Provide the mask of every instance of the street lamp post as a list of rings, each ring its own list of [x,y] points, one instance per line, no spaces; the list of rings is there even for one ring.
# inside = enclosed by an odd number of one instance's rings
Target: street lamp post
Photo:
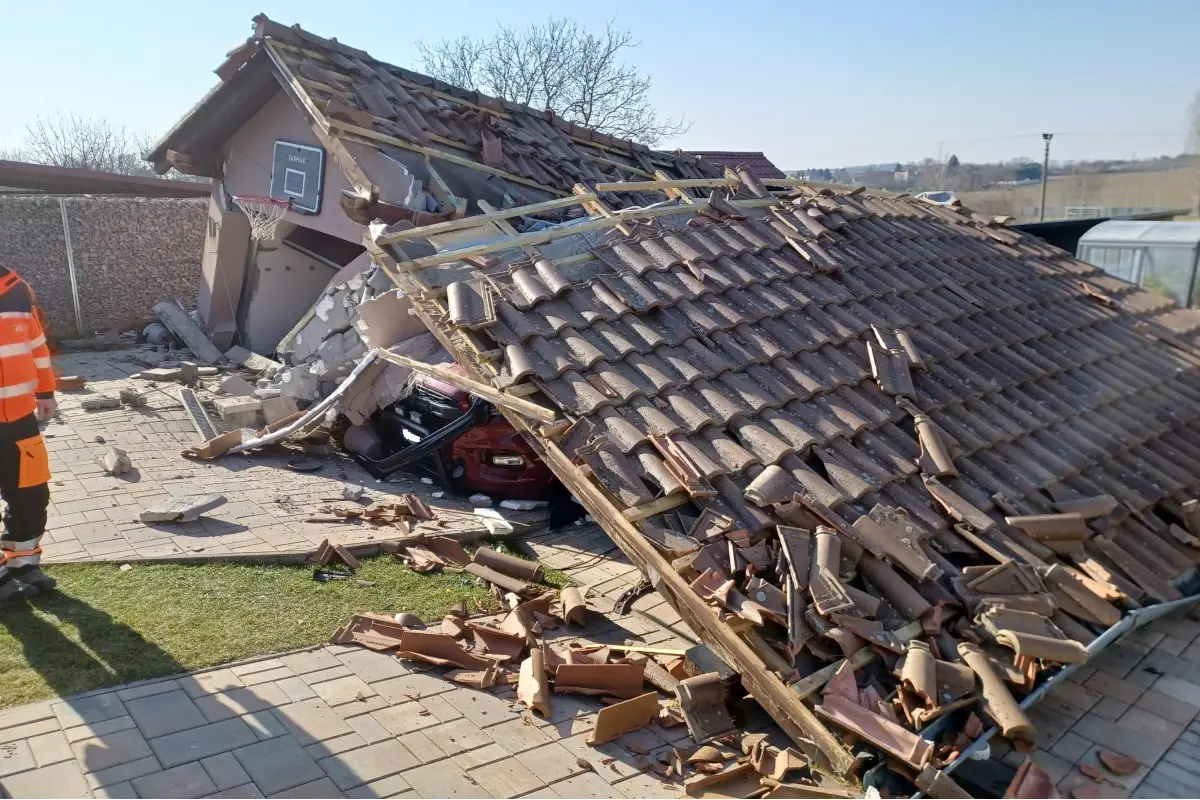
[[[1049,155],[1051,142],[1053,135],[1052,133],[1043,133],[1042,137],[1045,143],[1041,191],[1041,202],[1040,207],[1039,220],[1045,220],[1046,199],[1048,176]]]

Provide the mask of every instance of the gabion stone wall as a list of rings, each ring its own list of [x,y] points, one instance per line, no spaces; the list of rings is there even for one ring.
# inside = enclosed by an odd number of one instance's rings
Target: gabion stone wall
[[[88,197],[68,197],[66,201],[84,334],[140,319],[153,319],[152,305],[172,297],[193,308],[198,291],[207,215],[204,199]],[[78,337],[60,206],[58,197],[22,196],[0,196],[0,263],[15,270],[32,285],[52,334],[61,338]]]

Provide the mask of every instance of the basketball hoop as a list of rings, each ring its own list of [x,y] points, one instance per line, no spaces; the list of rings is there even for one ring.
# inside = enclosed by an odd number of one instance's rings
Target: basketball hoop
[[[232,199],[248,218],[251,228],[251,237],[256,241],[269,239],[273,238],[274,233],[285,212],[292,208],[292,201],[263,196],[232,195]]]

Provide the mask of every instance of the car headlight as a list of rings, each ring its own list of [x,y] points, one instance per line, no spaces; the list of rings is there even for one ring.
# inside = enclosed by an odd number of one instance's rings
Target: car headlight
[[[495,465],[500,466],[513,467],[524,466],[526,462],[524,457],[520,455],[510,454],[493,454],[490,461]]]

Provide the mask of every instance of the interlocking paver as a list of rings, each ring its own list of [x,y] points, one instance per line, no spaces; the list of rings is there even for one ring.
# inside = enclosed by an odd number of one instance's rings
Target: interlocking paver
[[[0,777],[15,773],[33,769],[38,766],[28,741],[17,741],[0,746]]]
[[[66,763],[31,770],[9,776],[4,779],[4,787],[11,796],[17,798],[65,798],[86,797],[90,794],[88,785],[78,764]]]
[[[400,703],[410,700],[436,694],[454,691],[457,688],[437,675],[423,672],[413,672],[371,684],[373,689],[391,704]]]
[[[450,764],[436,763],[419,767],[402,773],[401,777],[417,791],[422,798],[484,798],[489,797],[488,793],[464,772]]]
[[[199,798],[217,790],[216,786],[199,762],[192,762],[135,779],[131,782],[140,797],[155,798]]]
[[[510,702],[487,692],[464,689],[456,689],[446,698],[449,703],[461,711],[464,717],[480,728],[496,725],[512,720],[516,714],[520,713],[520,708],[515,709]]]
[[[213,793],[206,797],[210,798],[264,798],[264,796],[252,782]]]
[[[507,722],[497,725],[483,728],[484,733],[495,742],[512,754],[520,753],[548,743],[552,741],[551,736],[543,729],[526,722],[519,716]]]
[[[629,777],[616,783],[612,784],[612,788],[618,791],[621,795],[629,800],[641,800],[645,798],[660,798],[673,796],[680,790],[678,785],[665,782],[649,772]]]
[[[512,757],[505,749],[494,743],[490,743],[485,746],[467,750],[454,754],[451,759],[461,770],[468,771],[475,767]]]
[[[208,721],[185,692],[178,690],[167,693],[134,699],[126,702],[126,708],[144,736],[148,739],[176,732],[201,725]]]
[[[313,698],[317,696],[315,692],[303,681],[302,677],[292,677],[277,681],[274,685],[280,689],[287,695],[288,701],[295,702]]]
[[[420,763],[429,763],[446,758],[449,754],[444,751],[431,739],[424,733],[420,731],[415,731],[396,738]]]
[[[311,798],[320,799],[345,797],[338,788],[329,778],[324,777],[311,782],[297,786],[269,796],[271,798]]]
[[[149,740],[150,746],[165,768],[229,751],[258,741],[257,735],[241,720],[236,718],[194,728]]]
[[[233,754],[260,790],[267,796],[320,779],[324,774],[315,760],[311,758],[291,736],[282,736],[234,750]]]
[[[118,698],[123,701],[128,701],[169,692],[182,688],[177,680],[168,680],[138,685],[116,691]]]
[[[400,775],[393,775],[386,778],[346,790],[343,795],[348,798],[380,798],[410,796],[416,796],[407,781]]]
[[[1154,684],[1152,688],[1160,693],[1195,706],[1200,706],[1200,685],[1171,676],[1162,676]]]
[[[68,728],[102,721],[117,717],[124,716],[128,713],[114,691],[109,693],[74,699],[53,704],[51,707],[63,728]]]
[[[352,675],[351,670],[346,666],[335,660],[334,664],[322,669],[310,672],[304,675],[304,680],[308,685],[313,686],[328,681]]]
[[[318,762],[323,770],[340,789],[345,789],[402,772],[421,763],[400,742],[393,740],[387,740],[328,758]]]
[[[110,800],[137,800],[138,796],[130,781],[124,782],[92,790],[92,796],[95,798],[102,798]]]
[[[281,721],[268,709],[243,715],[239,718],[251,729],[260,740],[264,740],[287,734],[287,730]]]
[[[209,723],[241,715],[260,711],[291,702],[291,697],[277,683],[266,683],[250,687],[235,687],[221,692],[196,697],[195,706]]]
[[[586,772],[580,775],[555,783],[552,787],[561,797],[580,798],[612,798],[613,790],[608,783],[593,772]]]
[[[331,706],[337,705],[367,698],[377,693],[359,677],[350,675],[323,682],[309,684],[315,693]]]
[[[87,725],[82,725],[65,729],[64,734],[69,742],[73,742],[104,735],[137,727],[131,716],[122,716]]]
[[[91,773],[86,776],[88,784],[94,788],[114,785],[124,782],[128,782],[135,778],[161,771],[162,767],[155,756],[148,756],[134,761]]]
[[[390,655],[361,648],[352,651],[336,655],[337,660],[365,681],[371,683],[405,675],[413,672],[398,659]]]
[[[364,714],[347,719],[347,723],[367,744],[389,738],[393,735],[371,714]]]
[[[232,753],[224,753],[219,755],[203,759],[200,762],[218,790],[230,789],[250,782],[252,780]]]
[[[65,734],[60,731],[54,731],[29,738],[28,743],[38,767],[46,766],[73,758],[73,754]]]
[[[85,772],[97,772],[112,767],[141,759],[151,755],[151,750],[141,733],[136,728],[132,728],[74,742],[71,746],[74,756]]]
[[[491,739],[475,726],[465,719],[460,719],[434,726],[424,731],[427,736],[438,743],[439,748],[450,755],[473,749],[480,748],[493,743]],[[380,720],[387,727],[386,721]]]
[[[515,758],[546,784],[550,784],[562,779],[585,771],[571,752],[557,742],[551,743],[517,754]]]
[[[349,724],[317,697],[316,699],[294,703],[272,709],[271,713],[278,718],[285,728],[302,746],[306,746],[353,732]]]
[[[311,673],[338,666],[340,663],[335,656],[323,648],[313,650],[295,653],[280,657],[280,661],[297,675]]]
[[[177,679],[182,689],[192,697],[196,698],[203,695],[227,691],[245,686],[240,678],[229,669],[220,669],[191,675]]]
[[[470,771],[470,777],[474,780],[493,797],[515,797],[539,789],[547,783],[537,776],[523,764],[513,759],[505,759]]]
[[[315,761],[344,752],[362,747],[367,744],[366,740],[356,733],[351,733],[313,744],[305,748],[305,752],[309,754]]]
[[[1051,749],[1050,752],[1070,763],[1074,763],[1087,752],[1093,743],[1072,732],[1066,732]]]

